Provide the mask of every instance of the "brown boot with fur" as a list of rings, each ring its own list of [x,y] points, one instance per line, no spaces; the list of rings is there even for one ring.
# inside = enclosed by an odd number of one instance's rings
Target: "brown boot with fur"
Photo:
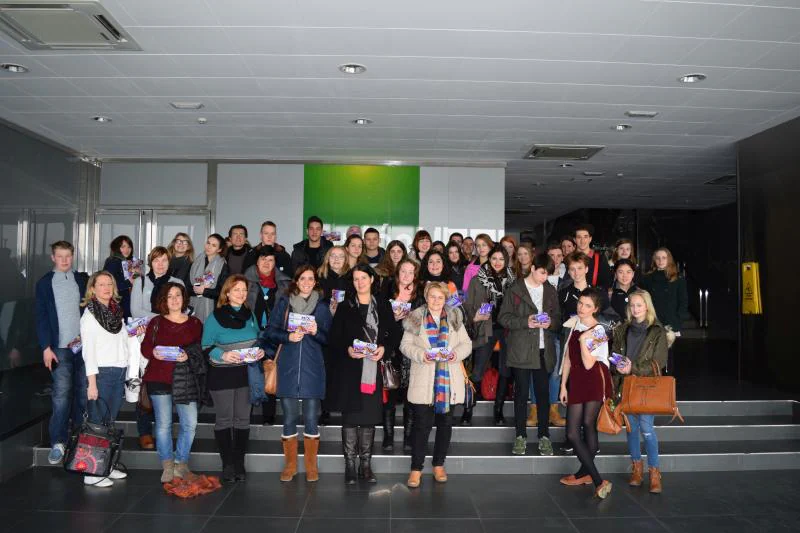
[[[636,487],[641,486],[643,482],[643,464],[642,460],[634,460],[632,463],[631,476],[629,481],[629,485]]]
[[[660,470],[656,467],[650,467],[649,470],[650,483],[650,487],[649,492],[658,494],[662,492],[662,488],[661,475]]]

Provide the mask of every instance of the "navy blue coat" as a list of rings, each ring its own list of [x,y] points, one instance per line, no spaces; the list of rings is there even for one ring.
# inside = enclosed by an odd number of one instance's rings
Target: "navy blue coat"
[[[267,340],[276,346],[283,344],[278,359],[277,398],[303,398],[324,399],[326,378],[323,347],[328,341],[328,335],[332,321],[328,300],[320,299],[313,313],[317,324],[317,335],[307,335],[298,343],[289,342],[289,333],[286,329],[285,317],[289,302],[288,297],[284,293],[277,302],[270,316],[270,321],[266,332]]]
[[[42,350],[49,348],[58,349],[59,333],[59,327],[52,282],[54,275],[52,271],[46,274],[36,283],[35,290],[36,299],[35,307],[37,339]],[[89,276],[85,273],[73,271],[79,290],[81,299],[84,297]]]

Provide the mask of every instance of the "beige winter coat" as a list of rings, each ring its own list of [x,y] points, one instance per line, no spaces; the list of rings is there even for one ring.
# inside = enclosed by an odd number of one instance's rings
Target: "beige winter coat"
[[[425,359],[425,352],[431,349],[424,323],[424,318],[427,312],[427,306],[423,305],[412,312],[403,322],[404,332],[400,346],[400,350],[411,362],[410,374],[407,398],[412,404],[432,405],[436,364]],[[449,363],[451,398],[450,405],[464,404],[465,390],[464,373],[462,369],[462,361],[468,357],[472,350],[472,343],[465,329],[461,313],[457,310],[447,309],[447,317],[449,329],[448,347],[452,349],[456,355],[455,360]]]

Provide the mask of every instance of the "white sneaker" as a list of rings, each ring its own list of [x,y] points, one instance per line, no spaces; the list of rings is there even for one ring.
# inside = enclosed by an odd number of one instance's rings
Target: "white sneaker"
[[[104,478],[92,476],[84,476],[84,485],[102,488],[109,487],[113,486],[113,482],[109,477]]]
[[[113,480],[119,480],[127,478],[128,474],[127,473],[113,468],[109,475],[109,478]]]

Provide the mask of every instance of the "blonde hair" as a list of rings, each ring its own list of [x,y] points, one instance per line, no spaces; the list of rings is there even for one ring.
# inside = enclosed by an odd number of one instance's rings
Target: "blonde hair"
[[[113,289],[112,299],[117,302],[121,301],[116,282],[112,274],[104,270],[103,271],[99,271],[92,274],[87,283],[85,295],[80,304],[81,307],[85,307],[95,296],[95,286],[97,279],[103,276],[109,277],[112,281]]]
[[[341,276],[347,272],[349,268],[348,258],[348,254],[344,246],[340,245],[336,245],[328,249],[324,256],[321,266],[317,269],[317,274],[320,279],[327,279],[330,271],[329,260],[331,254],[336,250],[341,251],[344,255],[344,262],[341,273],[336,273]]]
[[[443,282],[430,282],[425,285],[424,291],[424,298],[427,300],[428,295],[431,290],[439,290],[444,295],[445,299],[449,298],[450,292],[447,284]]]
[[[189,263],[193,262],[195,255],[195,249],[192,242],[191,237],[187,234],[182,232],[178,232],[175,236],[167,248],[171,258],[175,256],[175,244],[179,237],[183,237],[188,241],[188,245],[187,250],[184,256],[188,259]]]
[[[629,304],[626,308],[626,317],[628,322],[633,322],[633,317],[630,308],[630,300],[634,297],[641,297],[645,304],[647,309],[645,320],[647,323],[648,327],[653,325],[656,321],[657,317],[650,293],[641,289],[637,289],[628,295]]]

